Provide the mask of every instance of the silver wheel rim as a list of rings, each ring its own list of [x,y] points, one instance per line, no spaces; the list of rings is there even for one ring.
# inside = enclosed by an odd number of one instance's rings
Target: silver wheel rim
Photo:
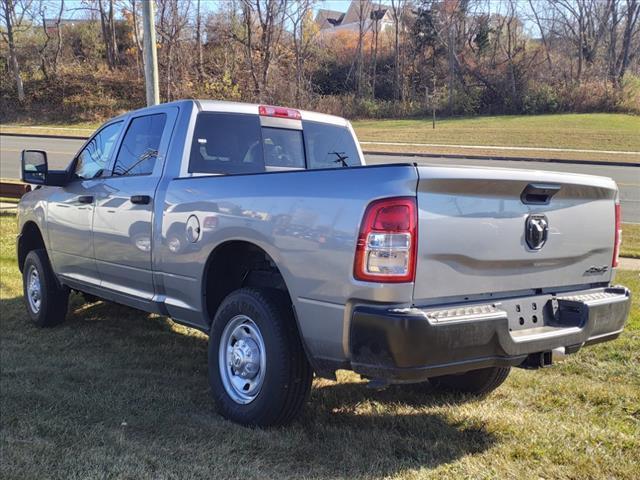
[[[41,307],[42,297],[42,292],[40,278],[38,270],[35,266],[31,265],[27,273],[27,297],[31,310],[35,313],[39,313]]]
[[[223,386],[227,394],[238,404],[247,404],[253,401],[261,390],[264,379],[266,367],[266,351],[264,341],[259,328],[253,320],[245,315],[237,315],[230,320],[222,334],[219,346],[219,368]]]

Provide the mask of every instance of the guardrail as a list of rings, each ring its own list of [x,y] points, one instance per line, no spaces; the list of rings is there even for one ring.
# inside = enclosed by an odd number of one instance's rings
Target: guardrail
[[[0,182],[0,197],[12,198],[16,198],[18,199],[31,190],[31,185],[26,184],[22,183],[12,182]]]

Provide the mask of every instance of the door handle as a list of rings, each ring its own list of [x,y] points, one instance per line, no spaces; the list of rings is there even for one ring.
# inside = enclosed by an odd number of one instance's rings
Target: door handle
[[[135,195],[130,197],[130,199],[131,203],[136,204],[148,205],[151,201],[151,197],[147,195]]]
[[[560,191],[562,185],[556,184],[543,184],[529,183],[521,194],[521,200],[523,204],[532,205],[545,205],[549,204],[553,196]]]
[[[78,197],[78,202],[82,204],[89,204],[93,203],[94,199],[94,197],[90,195],[83,195]]]

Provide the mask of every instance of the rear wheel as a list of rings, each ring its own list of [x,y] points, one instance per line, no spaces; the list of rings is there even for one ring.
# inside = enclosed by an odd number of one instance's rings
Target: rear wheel
[[[472,394],[480,396],[486,395],[500,386],[506,379],[510,371],[510,367],[490,367],[457,374],[447,375],[429,378],[429,382],[434,388],[445,390]]]
[[[48,257],[44,249],[37,249],[29,252],[26,257],[23,269],[23,289],[25,302],[28,314],[34,324],[39,327],[52,327],[63,322],[67,314],[69,292],[68,288],[59,286],[49,263]]]
[[[312,370],[306,358],[296,327],[291,305],[286,294],[273,289],[242,288],[228,295],[219,308],[212,325],[209,340],[209,378],[214,399],[221,415],[240,424],[262,426],[282,425],[291,421],[301,410],[310,390],[312,379]]]

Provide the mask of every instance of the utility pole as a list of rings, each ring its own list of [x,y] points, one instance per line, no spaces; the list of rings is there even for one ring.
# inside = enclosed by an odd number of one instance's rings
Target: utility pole
[[[146,98],[148,106],[156,105],[160,103],[159,94],[158,71],[156,45],[154,10],[154,0],[142,0],[143,32],[143,52],[146,92]]]

